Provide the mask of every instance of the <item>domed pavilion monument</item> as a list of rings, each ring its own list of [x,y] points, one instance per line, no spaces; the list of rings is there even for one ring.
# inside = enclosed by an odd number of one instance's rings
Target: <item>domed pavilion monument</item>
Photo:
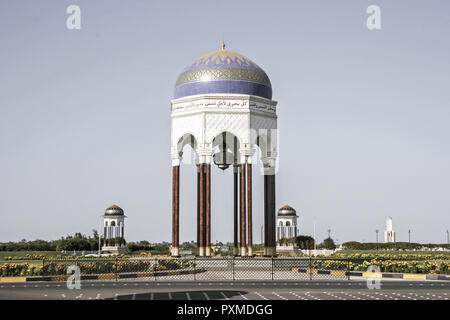
[[[103,216],[104,232],[104,243],[102,247],[102,251],[114,253],[124,253],[126,250],[126,245],[124,237],[124,221],[126,217],[122,208],[114,204],[106,209]]]
[[[233,213],[229,213],[233,218],[235,255],[253,256],[252,245],[253,241],[252,228],[252,164],[256,162],[255,151],[259,148],[264,169],[264,255],[271,256],[275,254],[275,171],[277,159],[277,121],[276,108],[277,102],[272,100],[272,86],[267,74],[257,64],[240,54],[225,49],[224,43],[221,49],[201,56],[183,70],[176,81],[174,98],[171,102],[171,153],[173,180],[172,233],[172,242],[171,255],[179,256],[179,190],[180,168],[184,146],[189,145],[195,153],[195,162],[197,169],[197,242],[199,256],[211,256],[211,215],[215,215],[211,208],[211,165],[214,164],[223,170],[231,167],[233,171],[234,187]]]

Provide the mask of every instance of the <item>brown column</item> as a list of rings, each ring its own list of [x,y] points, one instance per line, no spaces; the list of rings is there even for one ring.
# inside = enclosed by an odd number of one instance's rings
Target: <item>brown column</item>
[[[122,225],[121,230],[121,245],[124,245],[125,244],[124,237],[124,225]]]
[[[179,256],[179,170],[180,166],[173,166],[172,169],[172,253],[171,251],[172,256]]]
[[[241,163],[240,174],[240,243],[241,253],[240,251],[241,256],[245,256],[246,248],[246,192],[246,178],[245,180],[246,172],[246,166],[244,162],[242,165]]]
[[[275,248],[276,250],[275,229],[275,174],[265,174],[264,177],[264,226],[265,232],[264,239],[265,237],[264,250],[264,255],[268,256],[272,256],[276,255]]]
[[[200,165],[197,165],[197,255],[199,255],[200,241]]]
[[[103,246],[105,246],[106,248],[107,244],[107,228],[108,227],[104,226],[104,241]]]
[[[205,194],[205,213],[206,217],[205,222],[206,226],[205,231],[205,255],[210,257],[211,253],[211,228],[210,230],[211,222],[211,183],[210,185],[211,177],[210,173],[211,169],[211,165],[206,163],[205,167],[206,171],[205,176],[205,189],[206,187]]]
[[[198,256],[204,256],[205,250],[205,204],[205,169],[204,171],[205,164],[201,162],[200,167],[200,172],[199,176],[200,180],[199,195],[199,202],[200,206],[199,215],[199,224],[200,228],[199,233],[199,239],[200,245],[198,254],[200,255]]]
[[[234,165],[233,168],[234,189],[234,197],[233,195],[234,205],[234,245],[233,252],[235,256],[239,254],[238,232],[238,175],[239,167],[236,165]]]
[[[248,205],[247,203],[248,224],[248,256],[252,256],[253,255],[252,250],[252,165],[251,163],[247,163],[247,197]]]

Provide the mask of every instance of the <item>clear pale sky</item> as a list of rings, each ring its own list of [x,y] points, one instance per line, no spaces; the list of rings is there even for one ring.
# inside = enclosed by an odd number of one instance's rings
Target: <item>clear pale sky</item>
[[[53,239],[76,232],[88,234],[98,227],[105,208],[114,203],[122,207],[127,215],[125,235],[128,240],[171,241],[170,103],[176,78],[183,68],[201,55],[219,49],[223,36],[228,49],[244,54],[263,68],[271,79],[274,100],[278,101],[278,124],[280,131],[280,169],[277,178],[277,207],[289,204],[298,210],[301,234],[312,235],[315,220],[317,239],[325,239],[328,228],[339,243],[350,240],[375,241],[375,229],[379,229],[381,239],[387,217],[391,216],[399,241],[407,241],[410,228],[412,241],[446,243],[446,229],[450,227],[450,1],[312,1],[118,1],[83,0],[23,1],[1,0],[0,9],[0,241],[16,241],[22,239]],[[232,241],[232,173],[214,168],[212,179],[212,240]],[[181,167],[180,241],[195,240],[196,198],[195,166],[187,165]],[[263,217],[263,177],[254,169],[254,242],[259,242]],[[380,5],[382,29],[371,31],[366,28],[366,8],[372,4]],[[66,9],[71,3],[81,7],[81,30],[68,30]]]

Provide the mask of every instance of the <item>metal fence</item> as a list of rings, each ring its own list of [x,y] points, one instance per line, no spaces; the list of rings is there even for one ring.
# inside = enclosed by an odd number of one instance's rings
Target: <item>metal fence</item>
[[[338,280],[349,279],[349,259],[301,258],[221,257],[213,257],[207,258],[194,257],[190,258],[101,258],[55,259],[43,259],[42,276],[63,278],[72,272],[69,266],[78,266],[82,280],[113,280],[118,281],[124,279],[158,280],[162,281],[185,280],[195,281],[208,280],[306,280],[333,279]]]

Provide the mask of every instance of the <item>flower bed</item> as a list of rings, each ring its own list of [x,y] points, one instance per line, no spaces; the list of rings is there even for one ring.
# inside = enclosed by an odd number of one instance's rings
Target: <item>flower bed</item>
[[[0,276],[3,277],[26,276],[41,276],[42,274],[42,267],[38,267],[32,264],[26,263],[5,263],[0,265]]]
[[[370,265],[375,265],[379,267],[381,272],[406,273],[435,274],[450,274],[450,260],[380,260],[374,259],[355,262],[350,260],[313,260],[311,262],[311,267],[315,269],[336,270],[347,270],[347,268],[351,271],[366,271]]]

